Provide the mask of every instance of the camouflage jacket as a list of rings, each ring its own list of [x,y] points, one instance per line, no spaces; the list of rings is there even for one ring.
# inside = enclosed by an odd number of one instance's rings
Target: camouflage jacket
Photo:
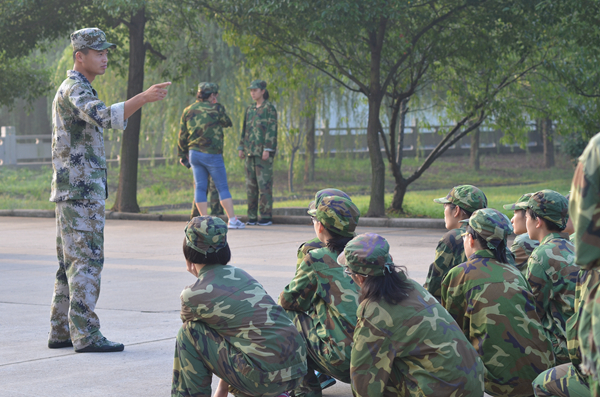
[[[442,283],[442,304],[454,318],[480,355],[486,368],[485,377],[486,393],[494,395],[529,396],[533,394],[532,382],[541,372],[555,365],[552,346],[535,309],[535,300],[524,277],[514,266],[496,261],[492,252],[487,249],[476,252],[464,263],[452,269]]]
[[[316,237],[304,243],[298,248],[297,255],[297,262],[296,267],[298,268],[302,262],[309,251],[316,249],[325,247],[325,244],[321,242],[317,237]]]
[[[346,362],[350,357],[354,330],[356,323],[356,313],[358,306],[358,288],[349,275],[345,274],[342,267],[337,264],[337,255],[326,248],[310,250],[304,260],[297,269],[294,278],[279,296],[279,303],[284,309],[304,312],[311,317],[318,335],[323,342],[328,345],[331,356],[330,362],[334,365],[338,362]]]
[[[438,243],[436,250],[434,262],[430,266],[424,287],[428,291],[439,301],[441,301],[441,285],[443,279],[450,269],[466,261],[466,257],[464,253],[464,247],[461,235],[466,232],[466,225],[462,224],[460,228],[450,230],[445,233]]]
[[[189,150],[194,150],[205,153],[212,154],[222,154],[223,150],[224,140],[223,127],[231,127],[232,123],[225,110],[224,106],[218,103],[214,104],[197,100],[195,103],[189,106],[184,110],[181,118],[178,145],[178,154],[181,159],[185,159]]]
[[[103,128],[125,129],[127,123],[124,117],[124,102],[118,103],[108,107],[97,98],[97,93],[91,85],[87,78],[77,71],[69,70],[67,74],[67,79],[63,81],[56,94],[52,105],[53,130],[52,135],[52,159],[53,171],[50,201],[58,202],[68,200],[104,200],[108,197],[106,164],[103,132]]]
[[[528,261],[527,272],[527,278],[536,301],[536,310],[553,343],[557,364],[562,364],[570,361],[567,348],[566,337],[566,320],[574,314],[575,292],[579,268],[574,263],[573,244],[556,233],[550,233],[541,241],[539,246],[533,251]]]
[[[306,347],[305,343],[293,324],[281,307],[277,305],[258,282],[243,270],[230,265],[206,265],[200,271],[196,283],[185,288],[181,294],[182,307],[181,316],[183,321],[200,321],[220,334],[229,345],[230,351],[242,353],[244,360],[240,360],[240,366],[246,361],[251,368],[260,368],[262,373],[268,373],[268,381],[282,382],[301,377],[306,371]],[[239,368],[239,372],[244,372],[244,368]]]
[[[354,335],[350,369],[352,388],[356,396],[367,397],[382,396],[388,386],[388,394],[407,396],[483,396],[484,385],[483,380],[484,367],[477,353],[449,313],[422,287],[410,279],[413,288],[408,297],[396,305],[390,305],[384,300],[379,302],[363,301],[357,311],[358,320]]]
[[[516,236],[512,245],[510,248],[511,253],[514,255],[515,259],[516,266],[522,274],[526,277],[527,267],[527,263],[530,256],[534,249],[539,245],[538,241],[530,239],[527,233],[523,233],[523,234]]]
[[[269,101],[264,101],[259,108],[254,104],[249,106],[246,110],[238,150],[243,150],[246,156],[261,156],[264,150],[276,152],[277,146],[277,112],[274,105]]]

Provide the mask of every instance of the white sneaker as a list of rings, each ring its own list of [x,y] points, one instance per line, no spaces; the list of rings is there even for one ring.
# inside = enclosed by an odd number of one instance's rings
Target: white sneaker
[[[229,220],[228,224],[228,228],[231,229],[241,229],[245,228],[245,224],[238,219],[237,216],[236,217]]]

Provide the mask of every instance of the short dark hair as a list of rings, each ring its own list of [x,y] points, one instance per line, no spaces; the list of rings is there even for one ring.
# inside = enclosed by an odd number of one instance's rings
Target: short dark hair
[[[460,210],[463,214],[465,216],[468,218],[470,218],[472,214],[472,212],[470,212],[455,204],[451,203],[447,203],[447,205],[449,205],[451,209],[452,210],[453,210],[457,207],[459,207]]]
[[[349,241],[353,239],[353,237],[349,237],[343,236],[329,229],[325,228],[330,235],[332,237],[326,241],[326,246],[332,253],[341,254],[344,249],[346,245]]]
[[[212,94],[213,93],[205,93],[201,91],[198,91],[196,97],[198,99],[204,101],[208,99]]]
[[[506,240],[501,241],[496,248],[492,249],[488,247],[486,240],[469,225],[466,227],[466,232],[472,236],[472,238],[476,240],[482,248],[491,250],[494,254],[496,260],[502,263],[508,263],[506,244]]]
[[[384,270],[384,275],[378,276],[369,276],[365,278],[360,290],[359,298],[361,302],[365,300],[379,302],[383,299],[388,303],[394,305],[399,303],[408,297],[408,293],[414,288],[406,277],[401,277],[394,266],[391,271]],[[399,271],[405,273],[405,269],[401,268]]]
[[[86,47],[75,51],[73,51],[73,60],[75,63],[76,59],[76,53],[79,52],[84,53],[82,54],[87,55],[89,51],[89,48]]]
[[[187,245],[186,239],[184,236],[183,245],[183,252],[185,259],[195,264],[216,265],[214,264],[227,265],[231,258],[231,252],[228,244],[223,248],[216,252],[205,254],[200,253]]]
[[[560,226],[557,224],[539,216],[530,208],[528,208],[526,212],[534,220],[541,219],[544,223],[549,232],[560,232],[564,230],[564,227]]]

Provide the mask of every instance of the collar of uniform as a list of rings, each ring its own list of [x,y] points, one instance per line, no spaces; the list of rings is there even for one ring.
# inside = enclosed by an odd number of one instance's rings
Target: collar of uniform
[[[473,253],[470,258],[474,257],[474,256],[486,258],[495,258],[495,257],[494,253],[490,250],[485,249],[483,250],[479,250]]]
[[[68,70],[67,73],[68,77],[70,77],[80,81],[87,84],[91,86],[91,84],[85,76],[79,72],[74,70]]]
[[[256,109],[259,109],[263,107],[267,104],[268,101],[266,100],[264,100],[260,106],[256,106],[256,103],[253,107]]]
[[[562,239],[566,239],[559,233],[550,233],[540,241],[540,245],[545,243],[553,239],[557,238]]]

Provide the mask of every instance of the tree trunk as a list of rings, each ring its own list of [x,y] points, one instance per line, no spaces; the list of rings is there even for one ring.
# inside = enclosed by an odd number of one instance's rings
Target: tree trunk
[[[478,128],[471,134],[470,161],[471,165],[475,171],[480,171],[480,152],[479,148],[480,142],[480,129]]]
[[[137,182],[139,147],[139,137],[141,124],[142,110],[140,109],[129,118],[127,127],[123,134],[121,148],[119,182],[114,206],[112,210],[123,212],[140,212],[137,200]],[[129,23],[129,36],[130,46],[127,97],[128,100],[143,91],[145,55],[144,32],[146,20],[144,7],[133,14]]]
[[[403,178],[398,179],[396,181],[391,207],[393,209],[404,213],[403,206],[403,202],[409,183],[408,185],[407,181]]]
[[[315,154],[315,116],[311,117],[306,117],[306,140],[305,151],[304,178],[304,182],[306,183],[314,181]]]
[[[544,168],[550,168],[555,165],[554,150],[552,123],[551,119],[546,118],[541,120],[540,121],[542,131],[544,162]]]

